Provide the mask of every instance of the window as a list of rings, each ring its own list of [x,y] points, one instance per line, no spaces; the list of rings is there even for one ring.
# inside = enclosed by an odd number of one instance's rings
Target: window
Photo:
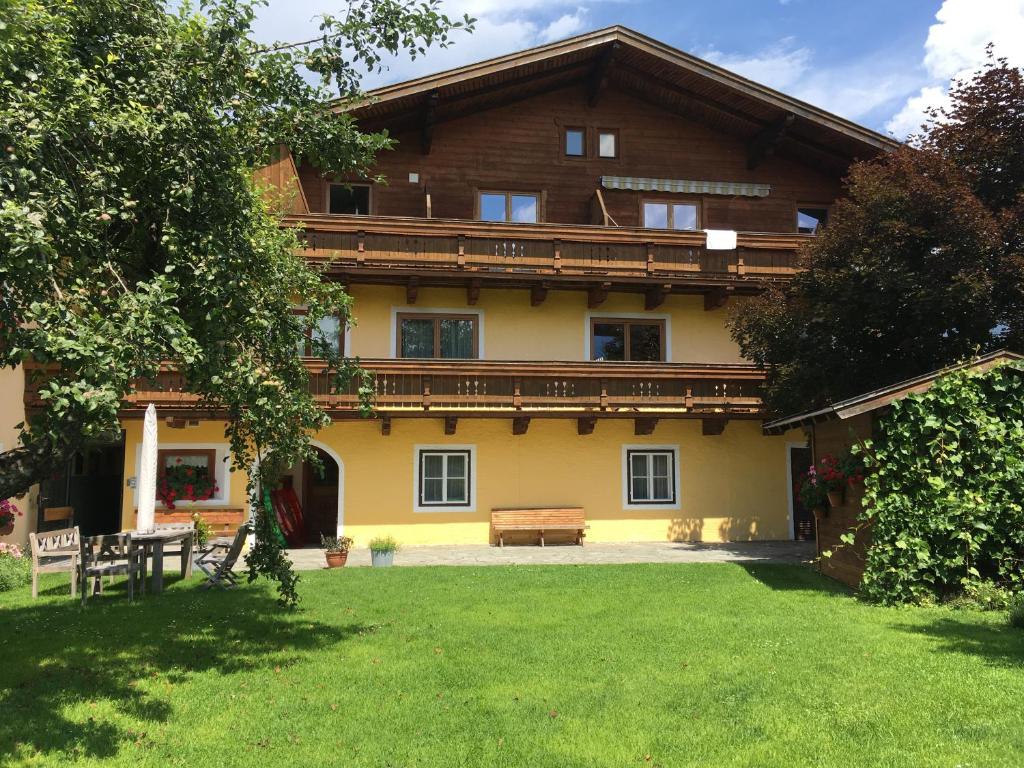
[[[664,338],[665,324],[663,320],[636,320],[609,318],[591,318],[591,359],[599,361],[641,361],[652,362],[664,360]]]
[[[367,185],[331,183],[329,187],[328,202],[328,213],[333,214],[368,215],[370,206],[370,187]]]
[[[826,226],[828,219],[828,209],[824,207],[798,207],[797,212],[797,227],[798,233],[805,234],[816,235],[822,227]]]
[[[157,472],[157,501],[169,507],[186,501],[204,501],[212,498],[220,491],[216,478],[216,449],[198,449],[158,449]]]
[[[296,353],[301,357],[313,357],[316,353],[313,344],[314,339],[321,342],[326,342],[339,356],[343,351],[343,332],[340,317],[333,315],[322,317],[315,328],[307,329],[304,340],[297,342]],[[306,315],[307,311],[303,308],[296,308],[291,311],[296,315]]]
[[[602,130],[598,131],[598,155],[602,158],[617,158],[618,132],[614,130]]]
[[[626,479],[627,505],[648,505],[661,504],[676,505],[676,449],[626,449]]]
[[[573,157],[585,157],[586,153],[586,131],[582,128],[566,128],[565,132],[564,151],[566,156]]]
[[[479,355],[478,315],[414,314],[399,314],[397,318],[398,330],[398,356],[405,358],[476,359]]]
[[[418,448],[417,497],[417,507],[425,509],[443,507],[472,507],[472,450],[467,448],[459,449],[432,449]]]
[[[657,201],[644,201],[643,206],[643,227],[652,228],[682,230],[698,230],[698,205],[694,203],[677,203]]]
[[[481,192],[479,196],[479,219],[484,221],[526,223],[536,223],[538,219],[538,195],[527,193],[505,192]]]

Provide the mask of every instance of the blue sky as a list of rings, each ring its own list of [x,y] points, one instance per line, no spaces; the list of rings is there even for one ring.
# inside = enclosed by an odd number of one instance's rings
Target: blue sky
[[[995,42],[997,54],[1007,56],[1017,65],[1024,65],[1024,0],[713,0],[444,0],[444,11],[457,16],[465,11],[478,18],[476,34],[458,37],[452,49],[430,52],[424,60],[393,60],[386,72],[367,78],[366,88],[398,81],[506,53],[613,24],[621,24],[877,130],[903,138],[921,124],[925,106],[942,103],[950,79],[973,70],[983,61],[985,44]],[[315,15],[325,12],[340,13],[344,4],[338,0],[270,0],[256,28],[261,40],[298,40],[316,35]]]

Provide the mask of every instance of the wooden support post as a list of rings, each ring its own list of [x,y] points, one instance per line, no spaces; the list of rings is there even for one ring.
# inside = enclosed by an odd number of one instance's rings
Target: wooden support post
[[[648,275],[653,274],[655,269],[654,244],[649,242],[645,244],[646,258],[646,271]]]
[[[389,436],[391,433],[391,417],[385,414],[381,416],[381,436]]]
[[[422,378],[422,404],[424,410],[429,410],[431,402],[431,376],[425,374]]]
[[[737,251],[737,276],[741,277],[745,276],[746,272],[745,261],[743,250],[738,248]]]
[[[593,433],[596,423],[596,417],[581,417],[577,419],[577,429],[578,435],[589,435]]]
[[[465,251],[465,236],[459,233],[457,241],[458,243],[457,264],[459,268],[464,268],[466,264]]]
[[[599,285],[591,287],[588,291],[588,308],[593,309],[599,307],[606,300],[608,292],[611,286],[610,282],[604,282]]]
[[[599,402],[601,410],[607,410],[608,404],[607,379],[602,378],[600,381],[600,398]]]
[[[547,284],[543,283],[538,283],[531,286],[530,293],[530,304],[535,307],[538,306],[544,302],[547,296],[549,290]]]
[[[467,303],[470,305],[476,305],[479,298],[481,283],[480,279],[471,279],[467,285]]]
[[[361,231],[357,231],[357,250],[356,259],[357,263],[363,263],[365,260],[365,232]]]
[[[724,307],[727,303],[732,291],[732,287],[719,287],[710,290],[704,293],[704,307],[705,311],[712,311]]]
[[[685,392],[684,403],[684,407],[687,409],[692,409],[694,404],[694,400],[691,387],[687,387]]]
[[[648,289],[645,293],[645,310],[653,310],[661,306],[664,302],[666,297],[671,291],[672,286],[668,284],[658,286]]]
[[[451,416],[446,416],[444,419],[444,434],[450,436],[456,434],[457,424],[458,420],[457,417]]]
[[[434,127],[436,122],[436,111],[439,99],[438,91],[434,90],[429,93],[424,105],[423,116],[423,121],[421,131],[421,150],[423,155],[429,155],[431,151]]]
[[[637,436],[647,436],[653,434],[655,428],[658,422],[658,418],[652,417],[644,417],[634,419],[634,434]]]
[[[553,239],[553,268],[556,273],[561,272],[561,241],[558,239]]]
[[[530,423],[530,417],[514,417],[512,427],[512,435],[523,435],[527,433]]]
[[[728,419],[724,418],[707,418],[702,420],[702,434],[705,436],[714,436],[722,434],[727,423]]]
[[[408,280],[406,287],[406,298],[407,304],[415,304],[418,296],[419,278],[415,276],[411,276]]]
[[[513,408],[520,410],[522,407],[521,384],[521,380],[518,376],[513,379],[513,393],[512,400]]]

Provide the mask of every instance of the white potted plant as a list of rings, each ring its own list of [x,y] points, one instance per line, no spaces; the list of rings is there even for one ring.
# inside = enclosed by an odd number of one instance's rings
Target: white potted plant
[[[398,542],[391,536],[377,537],[368,542],[371,553],[371,561],[373,567],[389,567],[393,565],[394,555],[399,548]]]

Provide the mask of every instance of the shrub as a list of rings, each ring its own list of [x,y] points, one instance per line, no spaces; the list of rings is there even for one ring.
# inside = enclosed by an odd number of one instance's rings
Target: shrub
[[[863,596],[882,603],[917,602],[927,599],[945,599],[986,582],[1016,591],[1024,585],[1019,564],[1024,557],[1024,508],[1020,495],[1024,473],[1024,365],[1011,362],[984,372],[961,370],[938,379],[928,391],[899,400],[879,422],[876,438],[864,446],[869,469],[865,479],[864,511],[860,525],[870,525],[872,544],[868,551],[861,588]]]
[[[8,591],[27,584],[31,579],[31,565],[30,558],[26,557],[19,546],[0,543],[0,592]]]
[[[1006,610],[1009,606],[1013,595],[1011,591],[989,581],[982,580],[967,584],[962,592],[951,599],[948,603],[951,607],[972,609],[986,611],[997,611]]]
[[[1024,592],[1019,592],[1010,600],[1009,605],[1008,621],[1010,625],[1017,628],[1024,629]]]
[[[354,543],[353,539],[349,537],[338,537],[321,534],[321,545],[326,552],[333,553],[345,553],[349,552]]]

